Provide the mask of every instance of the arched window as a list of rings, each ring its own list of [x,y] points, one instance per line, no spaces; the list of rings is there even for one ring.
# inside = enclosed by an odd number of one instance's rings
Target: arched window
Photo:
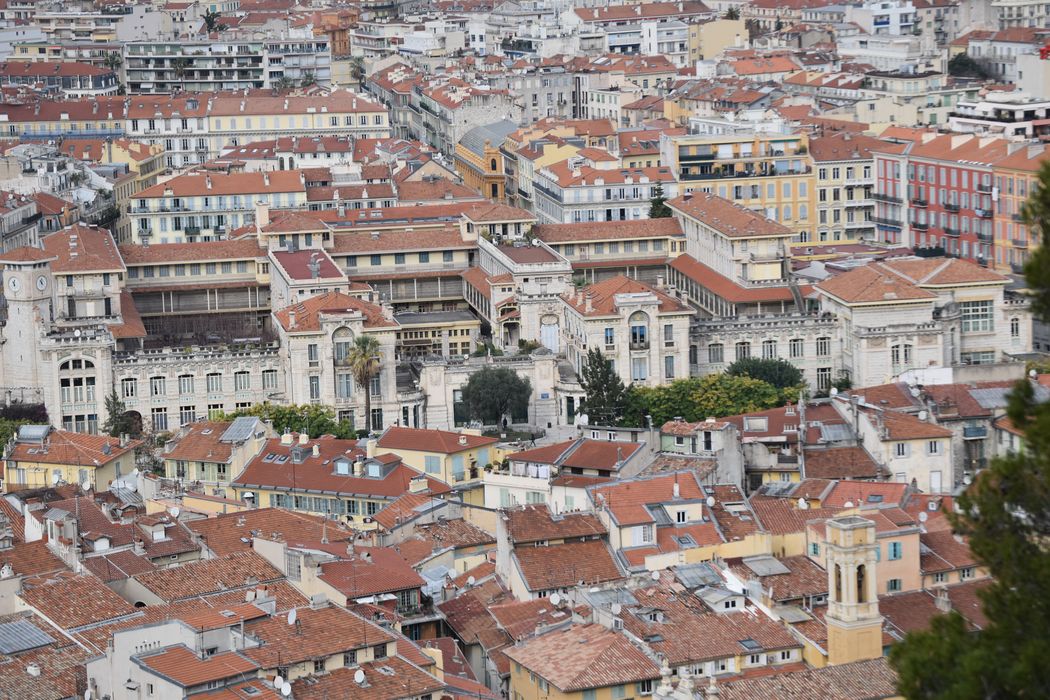
[[[1020,320],[1016,317],[1012,317],[1010,320],[1010,331],[1011,337],[1016,338],[1020,337]]]
[[[490,158],[490,170],[494,172],[498,170],[498,165],[497,160],[496,158],[492,158],[491,160]]]
[[[842,602],[842,572],[840,564],[835,564],[835,602]]]
[[[862,603],[866,602],[866,583],[865,579],[866,575],[866,566],[862,564],[857,567],[856,577],[857,587],[857,599],[858,603]]]
[[[348,327],[341,327],[334,331],[332,338],[333,342],[333,354],[336,362],[341,362],[346,361],[350,353],[354,338],[353,332]]]
[[[637,311],[629,317],[630,335],[630,341],[632,349],[643,349],[648,347],[648,329],[649,317],[643,312]]]
[[[748,359],[751,355],[751,344],[745,341],[736,343],[736,360]]]

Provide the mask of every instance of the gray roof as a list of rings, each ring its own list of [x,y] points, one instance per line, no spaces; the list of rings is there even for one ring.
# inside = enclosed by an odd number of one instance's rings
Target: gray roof
[[[721,577],[709,563],[697,563],[673,567],[672,571],[677,579],[688,589],[698,588],[702,586],[718,586],[723,585],[723,581]]]
[[[773,556],[764,555],[759,556],[743,558],[743,563],[757,575],[761,577],[775,575],[791,574],[790,569]]]
[[[478,318],[469,311],[461,310],[452,310],[448,311],[414,312],[402,312],[394,314],[395,321],[403,325],[407,325],[433,323],[440,323],[470,321],[474,321]]]
[[[502,120],[491,124],[476,127],[466,132],[460,141],[461,145],[477,155],[484,156],[485,142],[489,141],[490,147],[499,148],[510,134],[519,128],[515,122],[508,120]]]
[[[50,429],[50,425],[23,425],[18,428],[17,439],[19,442],[28,441],[39,442],[48,436]]]
[[[258,418],[251,416],[237,417],[221,436],[220,441],[226,443],[240,443],[245,441],[251,436],[257,422]]]
[[[55,640],[28,620],[24,619],[11,622],[0,624],[0,653],[7,654],[17,653],[52,644]]]

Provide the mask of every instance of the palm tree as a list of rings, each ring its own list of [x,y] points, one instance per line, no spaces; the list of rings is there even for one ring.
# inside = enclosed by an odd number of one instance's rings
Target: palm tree
[[[221,15],[213,10],[209,10],[204,14],[203,18],[208,35],[209,34],[225,31],[228,27],[226,24],[221,22]]]
[[[371,433],[371,381],[381,370],[380,345],[377,339],[370,335],[357,335],[354,340],[347,358],[354,380],[364,391],[364,407],[366,430]]]
[[[179,57],[172,60],[171,64],[176,80],[181,81],[185,76],[191,64],[189,59],[184,57]]]
[[[105,55],[103,61],[104,65],[111,70],[116,71],[122,63],[122,55],[118,52],[110,52]]]
[[[313,72],[309,71],[305,71],[301,80],[301,86],[305,88],[316,84],[316,78]]]

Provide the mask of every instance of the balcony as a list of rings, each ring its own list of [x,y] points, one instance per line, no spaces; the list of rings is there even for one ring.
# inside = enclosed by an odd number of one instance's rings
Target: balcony
[[[902,203],[902,199],[888,194],[876,192],[872,194],[872,198],[878,201],[900,204]]]
[[[1011,215],[1011,219],[1015,222],[1023,223],[1024,222],[1024,218],[1022,214],[1018,213],[1015,213]]]
[[[980,218],[984,218],[989,219],[993,217],[993,212],[989,209],[981,209],[979,208],[975,210],[976,215]]]
[[[915,197],[911,199],[912,206],[921,207],[928,207],[928,201],[924,199]]]
[[[638,342],[630,342],[630,350],[635,351],[648,350],[650,346],[649,341],[642,341]]]
[[[983,193],[992,193],[992,184],[985,184],[981,183],[976,186],[977,191]]]
[[[957,203],[946,202],[941,206],[947,211],[954,212],[958,212],[960,208]]]
[[[989,243],[993,242],[993,238],[992,234],[984,233],[976,233],[976,236],[979,241]]]
[[[1025,239],[1011,238],[1011,243],[1014,248],[1019,248],[1028,249],[1028,241]]]
[[[959,237],[961,232],[957,229],[946,227],[943,230],[946,235],[952,237]]]
[[[880,217],[872,217],[872,221],[877,225],[901,229],[902,225],[900,219],[895,219]]]
[[[987,437],[987,426],[966,426],[963,430],[963,439],[982,439]]]
[[[929,226],[928,222],[921,222],[915,221],[917,222],[912,222],[911,226],[918,230],[924,231],[928,230]]]

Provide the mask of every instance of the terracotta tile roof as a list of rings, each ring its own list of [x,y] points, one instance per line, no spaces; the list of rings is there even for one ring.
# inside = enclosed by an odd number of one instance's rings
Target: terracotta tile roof
[[[487,630],[491,631],[495,629],[494,621],[489,612],[492,605],[512,598],[497,577],[484,581],[462,592],[456,597],[438,604],[437,608],[444,614],[448,625],[465,644],[472,644],[478,641],[479,635]],[[502,643],[510,643],[510,638],[501,629],[497,631],[505,637]]]
[[[221,438],[225,431],[232,425],[232,421],[199,421],[188,425],[184,428],[186,432],[168,443],[174,446],[163,454],[163,458],[167,460],[201,461],[219,463],[228,463],[231,457],[233,445],[228,442],[223,442]]]
[[[236,195],[246,196],[274,192],[287,193],[306,192],[300,171],[293,170],[289,171],[216,173],[202,174],[195,171],[180,175],[136,193],[134,197],[139,200],[169,197],[186,197]]]
[[[399,449],[448,454],[453,454],[498,443],[496,438],[432,429],[422,429],[392,426],[383,433],[378,440],[378,448],[395,451]]]
[[[955,258],[910,258],[898,257],[870,263],[879,269],[896,275],[923,288],[973,283],[997,283],[1006,284],[1010,278],[966,260]]]
[[[143,442],[139,440],[132,440],[122,447],[119,438],[53,429],[48,434],[44,447],[34,442],[16,442],[8,456],[10,461],[31,461],[46,464],[85,465],[105,465],[131,452]]]
[[[703,488],[705,493],[715,498],[715,506],[710,509],[712,516],[717,523],[727,541],[737,541],[763,530],[762,526],[757,515],[741,491],[737,486],[722,484]]]
[[[846,502],[858,505],[869,502],[870,498],[874,496],[882,498],[878,502],[882,505],[899,505],[906,500],[910,492],[910,488],[907,484],[892,482],[875,482],[842,480],[834,483],[831,491],[825,495],[823,503],[827,507],[832,508],[845,507]]]
[[[197,596],[225,592],[231,589],[238,589],[263,583],[279,582],[283,579],[283,574],[255,552],[239,552],[219,559],[203,560],[176,567],[138,575],[134,578],[142,586],[164,601],[174,601]]]
[[[527,210],[496,202],[486,202],[480,204],[476,204],[464,211],[463,216],[474,223],[497,222],[535,222],[537,217]]]
[[[99,556],[86,558],[83,561],[84,566],[92,573],[106,583],[125,580],[136,575],[156,570],[156,568],[148,559],[129,550],[124,550]]]
[[[921,288],[897,275],[890,274],[876,266],[869,264],[834,276],[815,285],[816,289],[849,304],[894,304],[903,301],[930,301],[937,298],[937,294]]]
[[[883,411],[878,413],[886,430],[886,435],[883,439],[892,441],[921,439],[950,438],[953,434],[951,430],[930,422],[924,421],[913,415],[892,411]],[[875,421],[874,415],[876,411],[870,409],[866,410],[862,408],[862,412],[867,414]]]
[[[629,479],[591,488],[589,492],[592,504],[603,504],[615,523],[621,527],[644,524],[658,523],[650,509],[657,509],[660,505],[692,501],[702,501],[707,497],[692,471],[680,474],[670,474]]]
[[[922,546],[922,553],[920,559],[920,568],[924,574],[929,573],[949,571],[976,566],[978,563],[969,546],[966,539],[947,530],[920,533],[920,542]]]
[[[532,636],[538,627],[556,623],[570,619],[572,613],[553,605],[548,598],[539,598],[528,601],[516,601],[496,604],[489,607],[489,611],[492,617],[503,630],[515,640],[520,640]]]
[[[770,591],[772,600],[779,602],[791,601],[814,596],[828,595],[828,573],[806,556],[782,557],[778,559],[791,573],[761,576],[748,567],[746,558],[729,568],[744,581],[759,580],[764,590]]]
[[[847,394],[860,396],[863,402],[873,405],[896,410],[920,409],[922,405],[910,392],[910,388],[904,381],[871,387],[859,387],[848,390]]]
[[[397,187],[397,197],[400,202],[407,202],[449,200],[484,200],[483,196],[471,187],[442,178],[438,178],[434,180],[404,181],[400,182]]]
[[[92,575],[59,574],[52,576],[23,580],[23,589],[19,596],[25,605],[35,610],[62,629],[68,631],[84,626],[133,614],[136,609]]]
[[[528,589],[533,592],[571,588],[582,582],[590,585],[623,579],[623,575],[607,544],[600,539],[546,546],[528,547],[518,547],[513,550],[512,557]]]
[[[252,237],[229,240],[188,243],[174,243],[146,246],[135,244],[125,244],[118,246],[122,258],[127,265],[147,265],[165,263],[220,261],[260,259],[266,257],[266,250],[260,247],[256,238]]]
[[[399,458],[393,459],[394,465],[383,464],[380,477],[354,476],[352,468],[353,462],[360,459],[366,461],[362,451],[356,447],[356,441],[321,437],[304,445],[282,445],[280,438],[269,439],[261,451],[231,483],[246,488],[273,488],[290,491],[312,491],[345,494],[367,494],[375,498],[393,499],[408,491],[412,479],[420,476],[420,472],[400,462]],[[442,482],[427,476],[427,483],[431,494],[447,493],[450,489]],[[292,469],[291,452],[294,447],[305,447],[303,461]],[[344,459],[350,461],[349,474],[337,474],[335,461]],[[315,445],[318,449],[318,455],[314,456],[312,450]]]
[[[596,515],[592,513],[566,513],[555,517],[546,504],[531,504],[516,508],[505,510],[505,526],[511,542],[516,545],[542,541],[559,540],[568,540],[598,536],[607,534],[607,530]]]
[[[811,507],[806,510],[799,509],[796,502],[789,498],[766,497],[756,493],[750,500],[750,505],[760,520],[764,529],[774,535],[784,535],[804,532],[809,521],[826,519],[836,517],[842,507],[826,508]]]
[[[792,301],[793,297],[790,288],[786,286],[748,288],[740,285],[686,254],[682,254],[670,261],[670,267],[676,270],[719,297],[731,303],[740,303],[744,304],[783,301]],[[799,288],[803,296],[807,295],[813,288],[804,286]]]
[[[864,160],[872,160],[872,150],[886,144],[879,139],[861,134],[854,134],[847,132],[836,132],[830,134],[809,139],[809,150],[814,161],[819,162]]]
[[[345,275],[328,254],[322,250],[302,250],[298,251],[271,251],[271,257],[292,281],[308,281],[314,279],[344,279]],[[314,277],[310,268],[310,263],[316,260],[318,267],[318,278]]]
[[[543,678],[563,692],[572,692],[655,679],[659,677],[659,666],[622,635],[595,623],[551,631],[508,648],[503,652],[510,658]],[[551,664],[550,659],[557,659],[559,663]]]
[[[766,58],[744,59],[733,61],[730,65],[734,73],[739,76],[748,76],[775,73],[789,73],[799,69],[799,65],[791,58],[787,56],[773,56]]]
[[[322,564],[319,578],[350,598],[358,598],[397,591],[421,588],[426,583],[408,563],[391,547],[360,548],[356,548],[353,558]]]
[[[289,625],[285,614],[266,617],[245,623],[245,632],[261,640],[262,646],[244,650],[243,654],[264,669],[274,669],[278,667],[329,656],[354,649],[393,641],[397,638],[387,630],[366,620],[355,613],[333,606],[314,610],[308,607],[299,607],[296,612],[297,625]]]
[[[578,8],[573,11],[583,22],[610,23],[628,21],[635,22],[642,18],[648,19],[657,18],[674,18],[691,15],[712,13],[710,8],[701,2],[693,0],[687,0],[683,3],[661,2],[648,2],[590,8]]]
[[[924,385],[923,392],[936,403],[934,407],[936,418],[941,421],[957,419],[988,418],[992,415],[992,410],[984,407],[976,400],[970,392],[975,386],[960,384],[946,384],[942,385]]]
[[[688,216],[704,223],[728,238],[781,237],[790,236],[792,232],[788,227],[766,218],[753,211],[728,200],[704,192],[696,191],[689,195],[678,197],[667,202],[668,206]]]
[[[0,262],[22,263],[31,262],[40,262],[52,260],[53,256],[44,250],[34,247],[26,246],[22,246],[0,254]]]
[[[386,229],[376,232],[336,231],[333,236],[333,246],[329,253],[337,256],[350,255],[360,255],[385,252],[403,252],[445,250],[472,249],[474,245],[464,241],[458,225],[450,223],[441,223],[439,227],[415,228],[411,230],[401,229]]]
[[[381,307],[365,300],[335,291],[327,291],[274,312],[274,316],[286,331],[297,333],[302,332],[315,332],[321,329],[321,316],[349,314],[363,316],[365,328],[393,328],[398,326],[396,321],[386,318]],[[291,325],[293,312],[295,316],[295,325]]]
[[[42,243],[48,254],[55,257],[50,266],[53,272],[62,274],[92,272],[123,272],[125,267],[113,238],[108,230],[77,224],[44,237]]]
[[[590,469],[609,472],[615,472],[626,462],[642,449],[643,445],[639,443],[598,440],[587,438],[576,439],[523,451],[510,455],[509,460],[550,465],[560,467]]]
[[[382,528],[389,531],[393,530],[401,525],[411,522],[422,515],[416,508],[435,500],[430,493],[405,493],[395,499],[381,509],[374,517],[375,522]]]
[[[252,549],[251,543],[245,544],[242,539],[257,537],[270,541],[282,542],[291,546],[320,542],[325,538],[331,543],[343,542],[352,538],[353,533],[341,523],[329,519],[326,524],[324,517],[278,508],[261,508],[241,512],[220,515],[213,517],[189,521],[185,525],[189,530],[203,539],[205,545],[217,558]]]
[[[83,697],[82,685],[85,675],[85,666],[91,654],[75,644],[63,642],[58,643],[10,656],[5,657],[6,665],[0,676],[0,697],[22,700],[54,700],[58,698],[68,698]],[[32,676],[24,671],[31,664],[36,664],[40,669],[40,676]]]
[[[820,449],[807,446],[804,451],[805,467],[805,473],[807,477],[816,478],[839,479],[854,479],[875,478],[880,475],[880,470],[878,465],[863,447],[855,446],[851,447],[837,447]]]
[[[491,561],[486,561],[472,568],[465,571],[458,576],[452,579],[452,583],[458,590],[467,587],[470,578],[474,578],[475,582],[480,582],[495,575],[495,563]]]
[[[232,683],[220,689],[195,695],[195,700],[283,700],[283,696],[269,684],[271,680],[257,679],[240,683]]]
[[[430,695],[442,696],[445,692],[445,683],[413,664],[400,657],[396,656],[377,661],[360,664],[357,669],[346,667],[318,676],[298,680],[292,684],[293,696],[298,700],[392,700]],[[354,680],[357,670],[364,672],[367,685],[363,687]]]
[[[420,540],[425,546],[428,557],[433,552],[441,551],[448,548],[459,549],[466,549],[488,545],[494,545],[496,541],[494,536],[488,532],[460,518],[456,518],[427,523],[417,523],[413,539]],[[406,558],[411,565],[416,565],[420,560],[413,561],[402,552],[402,556]]]
[[[184,645],[178,645],[134,657],[135,662],[145,667],[155,674],[185,688],[242,676],[256,671],[259,666],[235,651],[219,653],[203,659]]]
[[[860,700],[872,698],[897,697],[897,677],[885,656],[876,659],[816,669],[793,670],[755,678],[729,679],[718,684],[720,697],[724,700],[763,700],[767,698],[778,698],[782,700],[806,700],[810,698],[835,698],[839,700]]]
[[[21,510],[21,506],[15,506],[4,497],[0,497],[0,520],[6,518],[13,531],[15,541],[24,541],[25,537],[24,529],[25,527],[25,518]]]
[[[653,294],[659,302],[659,312],[664,313],[692,313],[688,308],[666,293],[646,284],[622,275],[614,277],[584,287],[577,292],[571,291],[562,296],[563,301],[581,315],[590,316],[612,315],[618,313],[617,296],[623,294]],[[588,297],[591,305],[590,311],[586,308]]]

